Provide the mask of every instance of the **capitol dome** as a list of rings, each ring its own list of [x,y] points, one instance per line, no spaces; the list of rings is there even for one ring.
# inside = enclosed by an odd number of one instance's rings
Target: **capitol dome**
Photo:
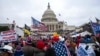
[[[54,12],[51,10],[50,5],[48,2],[48,7],[46,11],[44,13],[41,20],[42,22],[46,21],[45,22],[55,21],[58,21]]]

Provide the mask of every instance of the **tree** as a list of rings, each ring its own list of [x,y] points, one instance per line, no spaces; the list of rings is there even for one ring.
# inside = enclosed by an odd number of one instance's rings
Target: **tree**
[[[0,26],[0,32],[3,31],[9,30],[9,27],[7,26]]]

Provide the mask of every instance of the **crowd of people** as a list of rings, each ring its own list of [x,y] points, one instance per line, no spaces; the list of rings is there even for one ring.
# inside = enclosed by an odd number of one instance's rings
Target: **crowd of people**
[[[26,38],[22,38],[20,36],[17,41],[10,41],[4,42],[0,41],[0,56],[8,56],[6,55],[11,56],[78,56],[76,51],[76,47],[77,49],[81,41],[83,44],[83,42],[87,44],[88,42],[89,41],[94,43],[95,44],[91,46],[93,46],[94,53],[95,52],[94,56],[96,56],[100,55],[100,47],[98,43],[100,43],[99,38],[100,40],[100,37],[86,35],[85,37],[78,36],[77,38],[65,37],[58,38],[54,37],[48,38],[44,38],[38,37],[40,38],[34,37],[29,37],[27,36]],[[87,50],[89,48],[88,44],[85,48]]]

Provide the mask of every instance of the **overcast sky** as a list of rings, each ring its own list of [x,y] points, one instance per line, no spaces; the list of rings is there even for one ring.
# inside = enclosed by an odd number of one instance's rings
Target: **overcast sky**
[[[27,25],[31,25],[32,24],[31,21],[31,16],[40,21],[42,17],[42,15],[47,8],[48,2],[50,3],[51,8],[55,13],[59,21],[66,21],[68,25],[72,25],[79,26],[87,22],[89,22],[89,18],[94,21],[95,21],[95,17],[99,18],[100,20],[100,0],[0,0],[0,22],[5,22],[10,22],[14,20],[17,22],[15,23],[22,27],[26,23]],[[7,21],[7,18],[9,18],[9,20]],[[61,14],[61,16],[58,15]]]

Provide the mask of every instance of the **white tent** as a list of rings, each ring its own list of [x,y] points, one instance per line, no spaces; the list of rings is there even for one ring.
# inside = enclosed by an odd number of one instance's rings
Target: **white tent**
[[[80,33],[81,36],[90,35],[91,35],[91,33],[87,31],[83,31],[85,32]]]
[[[76,37],[80,35],[81,34],[77,34],[75,35],[70,36],[72,37]]]
[[[84,32],[76,34],[77,35],[73,35],[70,37],[76,37],[80,35],[83,36],[87,35],[91,35],[91,33],[87,31],[84,31]]]

